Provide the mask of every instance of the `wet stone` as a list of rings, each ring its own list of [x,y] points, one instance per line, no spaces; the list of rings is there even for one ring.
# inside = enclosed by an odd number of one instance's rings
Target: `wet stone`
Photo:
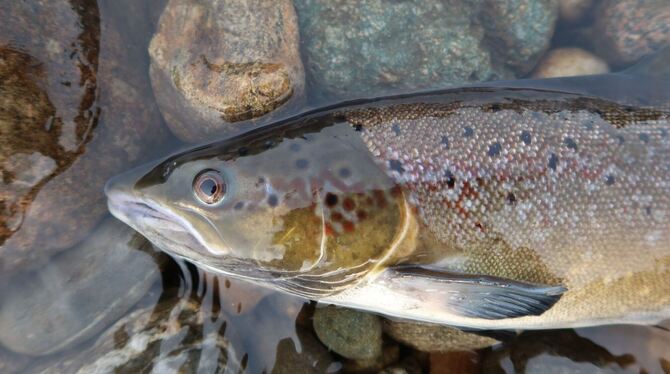
[[[160,279],[159,265],[165,261],[165,255],[154,250],[147,240],[119,221],[109,217],[87,239],[77,246],[54,257],[49,265],[33,272],[18,274],[4,284],[0,309],[0,343],[7,348],[16,352],[32,355],[42,355],[64,350],[94,336],[123,315],[144,296],[152,285]]]
[[[193,301],[182,301],[167,300],[153,307],[137,310],[125,316],[108,329],[89,347],[54,363],[39,364],[30,371],[37,373],[101,373],[114,372],[121,373],[154,372],[188,373],[199,372],[211,373],[221,371],[228,365],[238,368],[240,364],[229,357],[229,344],[224,338],[225,323],[220,323],[219,315]]]
[[[631,64],[643,57],[659,50],[670,43],[670,3],[666,0],[611,0],[602,2],[596,13],[596,24],[594,34],[594,46],[599,54],[603,56],[611,65],[618,66]]]
[[[409,90],[441,87],[466,82],[513,77],[507,69],[496,69],[491,63],[488,48],[483,42],[485,29],[475,20],[480,7],[474,2],[457,0],[439,1],[389,1],[377,0],[362,2],[354,0],[296,0],[295,4],[299,19],[307,72],[311,83],[337,97],[351,97],[386,93],[390,90]]]
[[[351,359],[373,359],[379,357],[382,353],[382,328],[380,318],[374,315],[353,310],[329,306],[316,309],[313,319],[314,330],[321,341],[330,349],[342,356]]]
[[[397,341],[420,351],[429,352],[448,352],[480,349],[497,344],[497,340],[472,333],[465,332],[454,327],[416,322],[405,322],[385,320],[383,326],[384,332]]]
[[[105,182],[113,175],[153,156],[154,145],[165,141],[166,132],[162,130],[159,114],[153,103],[145,67],[127,62],[146,46],[137,42],[142,36],[133,33],[134,43],[127,43],[129,35],[112,22],[100,24],[105,2],[59,0],[30,2],[2,2],[0,8],[0,69],[0,172],[2,179],[0,190],[0,272],[4,275],[24,269],[40,267],[53,255],[78,243],[96,226],[106,213],[105,199],[102,190]],[[130,12],[129,21],[143,14]]]
[[[491,49],[492,61],[497,65],[501,65],[512,68],[518,78],[530,72],[544,52],[548,49],[550,40],[553,35],[555,26],[558,16],[558,0],[504,0],[498,1],[483,2],[482,11],[480,19],[487,29],[487,42]]]
[[[478,354],[470,351],[462,352],[434,353],[430,355],[430,374],[459,374],[480,373],[481,371]]]
[[[571,23],[580,21],[586,16],[593,6],[594,2],[593,0],[559,0],[560,18],[562,21],[571,22]]]
[[[558,48],[547,52],[535,69],[532,75],[535,78],[548,78],[600,74],[604,74],[609,72],[609,68],[606,62],[597,56],[589,52],[579,48]]]
[[[151,65],[150,72],[156,98],[164,118],[175,135],[188,143],[209,139],[213,135],[233,131],[240,122],[261,117],[280,108],[294,107],[304,99],[304,72],[299,51],[299,35],[294,8],[290,0],[269,1],[259,0],[170,0],[159,20],[158,29],[150,44]]]

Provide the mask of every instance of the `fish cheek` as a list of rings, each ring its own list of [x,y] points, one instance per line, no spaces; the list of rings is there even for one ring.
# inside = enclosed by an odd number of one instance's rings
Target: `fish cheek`
[[[377,204],[372,193],[342,193],[323,196],[326,201],[322,207],[311,206],[292,210],[283,216],[284,228],[274,235],[273,243],[285,247],[284,258],[273,262],[272,267],[288,270],[300,270],[304,265],[315,266],[314,272],[322,272],[343,269],[351,269],[364,270],[367,265],[372,265],[384,256],[395,241],[403,219],[402,202],[399,197],[393,197],[387,193],[389,199],[383,204]],[[386,194],[383,190],[375,195]],[[328,203],[334,205],[329,207]]]

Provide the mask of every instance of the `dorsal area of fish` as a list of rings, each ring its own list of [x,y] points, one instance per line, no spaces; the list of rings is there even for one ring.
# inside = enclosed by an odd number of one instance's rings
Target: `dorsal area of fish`
[[[436,264],[454,271],[501,276],[513,279],[545,283],[561,282],[570,287],[583,286],[595,280],[612,279],[644,269],[670,256],[670,116],[666,109],[633,107],[593,98],[529,90],[479,92],[476,100],[431,103],[430,99],[415,103],[382,105],[340,113],[351,125],[361,129],[360,134],[377,162],[393,180],[405,189],[425,228],[427,248],[416,249],[422,255],[410,261]],[[513,255],[518,252],[531,253],[526,258],[530,268],[524,269],[523,260]]]

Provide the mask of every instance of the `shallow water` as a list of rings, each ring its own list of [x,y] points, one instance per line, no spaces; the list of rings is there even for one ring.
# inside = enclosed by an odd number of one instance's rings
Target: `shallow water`
[[[0,329],[8,333],[0,334],[0,372],[68,372],[116,369],[122,372],[171,372],[181,368],[183,372],[327,372],[356,371],[356,363],[327,350],[319,341],[312,328],[313,303],[199,271],[195,267],[157,252],[144,240],[118,227],[105,212],[101,185],[108,178],[95,175],[112,175],[187,146],[169,132],[155,103],[150,84],[148,46],[166,1],[73,1],[68,2],[69,16],[52,16],[35,11],[13,19],[27,30],[39,23],[37,38],[22,30],[11,32],[1,28],[0,47],[4,65],[14,55],[23,75],[10,86],[8,75],[0,75],[3,98],[19,101],[28,96],[22,109],[48,100],[59,114],[26,114],[26,119],[45,120],[46,135],[30,141],[12,141],[33,130],[28,127],[1,132],[0,138],[11,152],[0,159],[5,184],[0,195],[0,207],[5,211],[17,201],[34,209],[24,214],[5,214],[2,223],[3,247],[0,251]],[[650,372],[670,372],[670,323],[665,326],[606,326],[572,330],[538,331],[496,336],[502,343],[473,352],[449,353],[423,353],[383,336],[388,362],[369,365],[367,370],[375,372],[386,366],[403,366],[407,372]],[[594,21],[587,16],[577,25],[559,21],[551,46],[578,46],[593,51],[583,29]],[[279,114],[280,118],[342,100],[343,95],[330,92],[308,77],[306,101]],[[104,251],[126,249],[140,268],[110,269],[95,266],[123,266],[104,255]],[[388,86],[373,93],[361,92],[345,99],[407,91],[405,87]],[[18,7],[1,3],[0,16],[13,17]],[[19,86],[33,89],[23,96],[6,94]],[[244,124],[240,129],[263,125],[263,120]],[[33,157],[22,163],[15,160],[33,154],[49,157]],[[122,273],[125,283],[109,283]],[[625,69],[627,63],[616,63],[611,69]],[[67,343],[73,334],[82,334],[73,344]],[[28,175],[17,185],[22,169]],[[86,70],[98,72],[94,80]],[[107,226],[116,227],[105,237]],[[96,311],[106,317],[96,320]],[[82,215],[68,220],[74,212]],[[46,224],[53,229],[40,231]],[[125,307],[115,304],[124,299]]]

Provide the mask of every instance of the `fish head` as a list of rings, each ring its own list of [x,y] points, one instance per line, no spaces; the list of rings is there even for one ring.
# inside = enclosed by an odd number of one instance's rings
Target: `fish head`
[[[109,210],[165,251],[187,259],[202,267],[231,275],[265,281],[279,281],[289,292],[312,296],[318,293],[330,293],[348,285],[382,262],[397,245],[407,213],[401,190],[376,162],[358,133],[350,124],[331,120],[304,123],[296,128],[265,129],[186,151],[155,164],[132,170],[109,181],[106,187]]]

